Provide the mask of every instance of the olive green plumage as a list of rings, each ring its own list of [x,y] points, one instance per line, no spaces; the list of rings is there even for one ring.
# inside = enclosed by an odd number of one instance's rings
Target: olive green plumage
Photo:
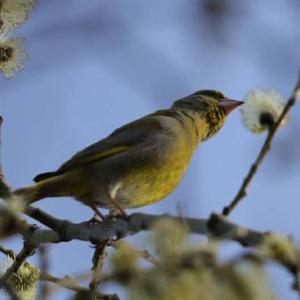
[[[79,152],[66,162],[56,171],[39,175],[35,178],[36,184],[15,191],[16,194],[21,195],[30,203],[46,197],[71,196],[88,205],[113,209],[115,205],[112,200],[116,200],[123,208],[139,207],[159,201],[173,191],[182,177],[198,144],[214,135],[222,127],[227,113],[242,102],[228,100],[234,102],[228,111],[225,105],[227,100],[222,93],[209,90],[203,90],[174,102],[171,108],[154,112],[128,124],[116,130],[106,138],[86,148]]]

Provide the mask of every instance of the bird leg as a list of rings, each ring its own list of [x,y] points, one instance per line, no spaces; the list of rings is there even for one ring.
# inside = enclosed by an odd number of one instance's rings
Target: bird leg
[[[93,205],[89,205],[89,207],[94,211],[94,215],[88,222],[89,227],[91,225],[105,221],[105,217],[103,215],[98,209],[97,207]]]
[[[118,199],[112,198],[111,199],[111,200],[114,205],[117,209],[122,217],[126,217],[127,215],[126,211],[123,208],[117,200]],[[115,211],[116,210],[110,210],[110,214],[113,216]]]
[[[120,183],[116,184],[109,194],[109,196],[113,204],[117,209],[122,217],[126,217],[127,215],[126,211],[124,209],[121,204],[120,204],[116,198],[117,193],[120,188],[121,188],[122,184],[122,183],[118,182]],[[112,210],[111,209],[110,214],[114,215],[114,210]]]

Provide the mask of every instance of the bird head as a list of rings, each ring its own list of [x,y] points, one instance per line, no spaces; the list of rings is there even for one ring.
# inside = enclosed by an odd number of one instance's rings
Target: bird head
[[[173,107],[177,109],[190,111],[201,118],[204,119],[207,124],[207,133],[202,140],[205,140],[211,137],[218,132],[223,125],[227,115],[232,111],[239,106],[245,102],[230,99],[224,96],[224,94],[218,91],[212,90],[200,90],[187,97],[181,99],[174,102]]]

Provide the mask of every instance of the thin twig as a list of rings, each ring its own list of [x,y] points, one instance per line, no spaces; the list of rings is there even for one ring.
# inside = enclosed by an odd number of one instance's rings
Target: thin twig
[[[8,294],[12,300],[20,300],[19,296],[16,293],[12,288],[10,284],[7,282],[5,282],[3,288]],[[13,250],[4,248],[3,246],[0,246],[0,252],[1,252],[6,255],[13,259],[17,258],[16,257],[16,255]]]
[[[11,189],[7,183],[4,176],[3,171],[1,160],[1,130],[3,122],[3,119],[1,115],[0,118],[0,198],[8,198],[11,194]]]
[[[56,284],[57,286],[65,288],[87,296],[87,298],[90,294],[90,289],[82,286],[78,284],[74,278],[67,276],[60,278],[53,276],[46,272],[42,272],[40,278],[41,281],[50,282]],[[108,299],[115,300],[119,300],[118,296],[114,294],[112,295],[108,295],[100,294],[100,293],[96,291],[95,294],[97,300],[110,300]]]
[[[96,300],[97,298],[97,288],[101,281],[101,275],[103,266],[103,262],[105,257],[105,249],[109,242],[110,241],[106,240],[97,245],[93,256],[92,278],[89,286],[90,288],[90,295],[89,299],[92,300]]]
[[[158,266],[159,264],[158,259],[157,259],[147,250],[142,250],[134,248],[132,248],[137,254],[138,256],[142,258],[146,261],[150,263],[155,266]],[[111,246],[117,250],[124,244],[126,244],[127,243],[121,240],[119,241],[113,242],[112,241]]]
[[[78,282],[90,280],[91,276],[91,272],[89,271],[81,271],[83,272],[73,273],[72,278],[74,278],[74,280],[80,281]]]
[[[297,292],[299,300],[300,298],[300,288],[299,273],[299,267],[296,273],[295,271],[294,275],[293,273],[294,277],[294,282],[292,286],[295,291]]]
[[[21,300],[20,298],[14,290],[10,285],[9,283],[6,283],[3,287],[6,292],[7,292],[10,297],[11,300]]]
[[[299,262],[297,259],[294,261],[283,259],[279,257],[275,257],[271,255],[265,255],[265,254],[258,251],[248,250],[249,251],[243,253],[235,256],[224,264],[229,265],[237,265],[243,262],[246,260],[260,264],[265,264],[269,261],[271,261],[278,264],[288,271],[292,276],[294,281],[292,285],[292,287],[298,294],[299,296]]]
[[[1,138],[2,134],[1,130],[2,131],[3,118],[4,117],[0,116],[0,158],[2,157],[1,152],[1,147],[2,149],[1,144],[1,140],[2,140]],[[0,179],[2,179],[3,173],[1,159],[0,160],[0,177],[1,175]]]
[[[48,249],[49,249],[48,245],[41,245],[38,249],[39,264],[39,268],[42,273],[47,273],[49,269],[49,254]],[[40,286],[39,293],[40,300],[41,299],[45,300],[49,298],[49,286],[47,282],[43,282]]]
[[[62,278],[60,278],[53,276],[46,272],[42,272],[40,278],[41,281],[54,283],[61,287],[63,287],[70,290],[78,292],[89,292],[89,289],[79,285],[72,277],[66,276]]]
[[[75,284],[80,286],[79,283],[79,282],[83,281],[87,281],[90,280],[91,276],[91,272],[89,271],[85,271],[87,272],[81,272],[77,274],[74,274],[70,276],[69,275],[62,278],[55,277],[46,272],[41,272],[42,276],[41,274],[40,280],[44,281],[48,281],[47,280],[45,276],[49,276],[53,278],[56,278],[57,282],[59,280],[64,280],[62,279],[67,278],[74,282]],[[59,289],[64,286],[60,286],[59,284],[52,284],[54,285],[49,285],[49,297]],[[86,290],[86,292],[90,292],[90,290],[89,288],[85,288]],[[47,282],[52,283],[57,283],[50,280]]]
[[[292,94],[290,98],[286,104],[281,114],[275,124],[269,129],[268,134],[264,143],[255,161],[251,166],[236,195],[232,201],[229,205],[224,207],[222,214],[225,216],[227,216],[232,212],[242,199],[246,196],[247,192],[247,188],[248,188],[254,176],[261,165],[262,162],[266,155],[269,151],[271,147],[271,143],[282,121],[296,102],[296,101],[300,94],[300,72],[299,75],[298,80]]]
[[[4,247],[0,245],[0,252],[1,252],[7,256],[8,256],[13,259],[17,258],[16,257],[16,254],[11,249],[7,249]]]
[[[48,273],[41,273],[40,280],[43,281],[55,284],[58,287],[62,287],[69,290],[79,293],[81,293],[84,295],[90,295],[90,289],[82,286],[78,284],[75,279],[69,276],[66,276],[62,278],[56,277]],[[99,300],[106,300],[110,299],[117,300],[120,298],[116,295],[107,295],[101,294],[97,292],[96,295],[96,299]]]
[[[0,289],[6,285],[14,273],[17,273],[19,269],[28,257],[32,255],[34,252],[35,248],[34,248],[25,241],[22,249],[18,255],[17,254],[16,258],[11,266],[12,267],[9,267],[0,279]]]

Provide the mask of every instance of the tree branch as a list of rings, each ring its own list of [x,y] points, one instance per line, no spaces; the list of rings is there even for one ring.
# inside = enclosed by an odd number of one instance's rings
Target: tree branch
[[[136,213],[124,218],[117,218],[92,225],[88,222],[76,223],[58,219],[46,214],[46,225],[52,224],[52,230],[38,229],[29,235],[24,234],[25,241],[34,247],[38,247],[40,244],[49,243],[57,243],[74,240],[88,241],[96,245],[108,240],[115,241],[138,233],[142,231],[147,231],[152,229],[152,225],[159,220],[165,218],[170,218],[175,221],[182,222],[182,217],[162,215],[152,215],[140,213]],[[185,221],[191,233],[200,234],[217,238],[236,241],[242,245],[251,247],[259,245],[263,240],[267,233],[252,230],[231,222],[224,217],[213,213],[209,219],[186,218]],[[43,212],[38,209],[39,221],[43,223]],[[53,219],[49,223],[49,218]]]
[[[247,193],[247,189],[252,181],[252,180],[260,166],[261,166],[262,162],[266,155],[269,151],[271,147],[271,143],[279,127],[281,122],[291,109],[294,105],[296,103],[297,99],[300,95],[300,73],[299,71],[298,80],[294,89],[291,96],[285,106],[281,114],[275,124],[269,129],[268,134],[264,143],[255,161],[251,166],[236,195],[232,201],[229,205],[224,207],[222,214],[227,217],[235,208],[246,195]]]

